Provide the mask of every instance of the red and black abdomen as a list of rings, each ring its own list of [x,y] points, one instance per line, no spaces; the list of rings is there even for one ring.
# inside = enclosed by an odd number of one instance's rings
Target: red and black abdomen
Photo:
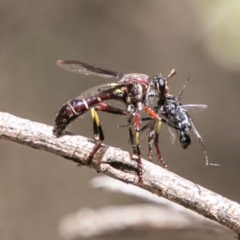
[[[71,122],[72,122],[78,117],[88,111],[90,107],[92,107],[101,102],[101,99],[96,97],[92,97],[85,100],[84,99],[76,98],[73,99],[68,102],[61,107],[56,117],[53,132],[54,135],[58,137],[61,136]]]
[[[71,122],[73,121],[79,116],[83,114],[87,111],[92,107],[94,107],[98,104],[103,102],[107,100],[114,100],[121,101],[125,103],[126,93],[118,88],[114,89],[110,89],[106,91],[103,91],[99,94],[83,99],[79,97],[74,98],[62,106],[59,111],[56,117],[55,121],[55,125],[53,130],[53,134],[58,137],[61,136]],[[119,113],[114,109],[113,113],[117,114],[122,114],[122,111]],[[102,106],[101,104],[97,110],[103,111],[101,108]],[[110,112],[109,108],[107,112]]]

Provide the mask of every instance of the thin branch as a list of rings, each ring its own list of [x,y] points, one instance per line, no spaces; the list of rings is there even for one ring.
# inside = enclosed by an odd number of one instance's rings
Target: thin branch
[[[125,206],[110,206],[94,210],[85,208],[78,211],[63,218],[59,227],[59,231],[62,237],[69,240],[87,238],[99,236],[103,236],[105,237],[114,234],[123,232],[125,233],[137,231],[144,231],[151,232],[151,234],[156,234],[164,230],[177,231],[190,230],[220,234],[227,229],[221,225],[202,216],[190,210],[158,196],[138,187],[122,182],[106,176],[92,178],[91,185],[95,188],[99,188],[103,190],[115,192],[128,195],[146,201],[148,204],[137,204]]]
[[[107,236],[118,233],[119,234],[123,232],[125,234],[129,232],[144,231],[151,231],[152,234],[161,232],[163,230],[177,231],[188,230],[192,230],[202,232],[215,233],[222,233],[224,228],[214,222],[207,219],[204,222],[204,218],[199,218],[198,215],[189,215],[184,211],[175,210],[148,204],[134,204],[136,205],[120,206],[109,206],[94,210],[85,208],[73,214],[64,217],[60,223],[59,230],[60,235],[65,239],[69,240],[87,238],[99,236]]]
[[[150,162],[143,159],[143,183],[138,183],[137,170],[137,165],[136,161],[132,160],[130,154],[123,150],[103,145],[94,157],[90,167],[92,167],[98,171],[127,183],[130,183],[138,186],[192,210],[210,219],[214,220],[240,234],[240,206],[239,204],[187,180]],[[52,133],[52,127],[39,123],[34,122],[16,117],[7,113],[0,113],[0,138],[20,143],[30,147],[47,151],[79,163],[82,165],[87,165],[87,158],[94,144],[92,140],[79,136],[73,135],[68,133],[62,137],[56,138]]]

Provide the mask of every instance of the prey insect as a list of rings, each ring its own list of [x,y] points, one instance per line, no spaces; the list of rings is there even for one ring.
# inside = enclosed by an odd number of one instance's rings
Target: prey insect
[[[139,182],[142,182],[142,170],[141,155],[139,139],[139,133],[141,128],[140,113],[143,109],[149,116],[157,121],[161,120],[158,114],[156,113],[148,107],[149,100],[154,94],[152,87],[152,79],[145,74],[137,73],[124,74],[97,67],[81,62],[73,60],[58,60],[57,65],[69,71],[89,75],[95,75],[108,78],[114,77],[118,79],[118,81],[114,83],[109,83],[97,86],[86,91],[80,94],[80,96],[73,98],[61,107],[56,117],[53,130],[53,134],[58,137],[64,134],[64,132],[70,123],[83,114],[90,110],[93,123],[93,137],[96,143],[89,156],[89,162],[90,162],[104,140],[104,135],[102,127],[97,111],[107,112],[112,114],[129,115],[128,121],[131,122],[133,119],[133,125],[134,131],[130,125],[129,128],[129,132],[132,142],[133,154],[137,156]],[[124,110],[113,107],[104,101],[113,100],[123,102],[127,108]],[[133,136],[133,131],[135,132],[134,137]]]
[[[187,86],[189,79],[188,79],[183,88],[175,98],[170,92],[168,85],[168,81],[169,77],[166,79],[162,78],[160,74],[154,78],[154,87],[157,91],[156,95],[159,99],[155,108],[155,112],[159,114],[162,121],[157,123],[154,119],[146,118],[142,120],[150,120],[146,125],[142,127],[141,131],[150,128],[150,132],[148,137],[149,153],[149,158],[151,161],[152,151],[152,145],[154,144],[156,149],[157,155],[161,157],[160,148],[159,150],[158,142],[161,123],[162,122],[165,123],[169,131],[172,142],[174,143],[176,136],[172,130],[175,129],[179,137],[180,144],[183,149],[187,149],[191,142],[190,131],[193,131],[198,140],[202,147],[204,153],[206,165],[220,166],[218,164],[210,163],[209,162],[205,146],[203,140],[201,136],[197,130],[190,115],[189,115],[188,111],[193,109],[198,110],[203,110],[207,108],[207,105],[201,104],[191,104],[181,105],[181,97]],[[167,167],[167,165],[164,166]]]

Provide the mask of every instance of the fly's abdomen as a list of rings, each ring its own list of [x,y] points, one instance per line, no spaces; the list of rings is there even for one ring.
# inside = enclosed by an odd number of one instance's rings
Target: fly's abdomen
[[[84,99],[76,98],[73,99],[68,102],[61,107],[57,115],[55,120],[55,124],[53,130],[53,134],[58,137],[61,136],[71,122],[72,122],[79,116],[83,114],[87,111],[89,110],[89,108],[94,106],[100,102],[101,102],[101,99],[96,97],[92,97],[85,100]]]

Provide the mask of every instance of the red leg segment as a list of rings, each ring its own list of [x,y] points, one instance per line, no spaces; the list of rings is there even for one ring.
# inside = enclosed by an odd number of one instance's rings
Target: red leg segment
[[[144,106],[143,107],[144,111],[152,118],[156,120],[157,120],[155,132],[155,137],[154,134],[154,128],[149,134],[149,139],[148,137],[149,143],[149,154],[150,158],[148,159],[151,159],[152,147],[153,141],[155,146],[157,155],[159,161],[162,166],[163,167],[167,169],[168,167],[164,161],[161,155],[160,149],[159,146],[159,135],[161,124],[161,117],[154,111],[148,107]],[[153,139],[154,137],[154,141]]]

